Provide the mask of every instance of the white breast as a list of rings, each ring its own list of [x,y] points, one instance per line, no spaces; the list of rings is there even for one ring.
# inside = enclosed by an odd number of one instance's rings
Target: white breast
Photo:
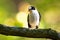
[[[32,10],[32,11],[29,15],[29,21],[30,25],[36,25],[34,26],[39,25],[39,14],[37,10]]]

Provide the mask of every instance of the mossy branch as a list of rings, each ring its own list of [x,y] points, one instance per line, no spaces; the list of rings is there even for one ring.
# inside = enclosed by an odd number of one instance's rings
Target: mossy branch
[[[47,38],[55,40],[60,40],[60,37],[59,32],[58,34],[55,30],[49,29],[33,29],[33,30],[26,28],[14,27],[10,27],[3,25],[0,24],[0,34],[6,35],[9,36],[7,35],[18,36],[26,37],[35,38]]]

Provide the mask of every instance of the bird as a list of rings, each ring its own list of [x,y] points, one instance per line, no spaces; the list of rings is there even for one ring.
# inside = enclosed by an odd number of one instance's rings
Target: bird
[[[38,11],[34,6],[30,6],[28,9],[29,12],[27,20],[28,24],[28,28],[33,29],[38,29],[39,24],[41,20],[41,15],[39,11],[38,13]]]

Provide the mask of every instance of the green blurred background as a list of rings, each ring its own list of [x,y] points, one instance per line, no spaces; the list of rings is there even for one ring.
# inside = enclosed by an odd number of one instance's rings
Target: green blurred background
[[[41,14],[42,18],[41,17],[40,28],[45,28],[43,29],[50,28],[57,31],[58,32],[60,32],[60,0],[0,0],[0,24],[4,24],[5,25],[13,27],[11,26],[18,27],[24,26],[23,25],[23,23],[18,22],[16,19],[16,15],[18,12],[18,6],[17,8],[18,3],[24,1],[22,2],[26,2],[30,4],[31,5],[35,6]],[[1,35],[0,33],[0,40],[41,40],[39,39],[44,40],[48,40],[44,38],[45,39],[37,38],[31,38],[21,37],[13,36],[9,36]]]

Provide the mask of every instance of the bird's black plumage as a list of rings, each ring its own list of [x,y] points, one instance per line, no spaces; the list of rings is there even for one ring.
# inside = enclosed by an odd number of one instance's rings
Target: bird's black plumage
[[[39,21],[41,21],[41,15],[39,11],[39,17],[40,15]]]
[[[31,25],[29,23],[29,14],[27,19],[28,25],[28,27],[31,28]]]

